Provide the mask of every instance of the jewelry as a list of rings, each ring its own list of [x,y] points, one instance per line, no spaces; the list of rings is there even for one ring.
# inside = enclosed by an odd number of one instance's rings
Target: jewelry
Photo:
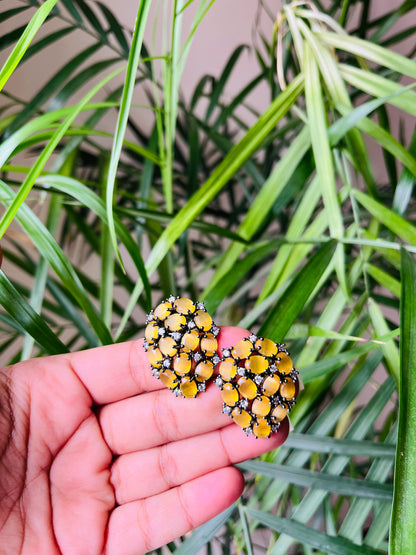
[[[188,298],[171,296],[166,300],[162,301],[155,309],[148,314],[146,322],[144,347],[147,352],[153,375],[160,379],[165,386],[173,391],[175,395],[186,397],[196,397],[199,392],[205,391],[207,382],[211,379],[215,367],[221,360],[217,353],[218,345],[216,338],[219,332],[219,328],[215,324],[202,302],[194,302]]]
[[[223,401],[223,412],[228,415],[244,430],[247,435],[252,434],[257,438],[268,437],[279,429],[280,423],[286,416],[294,404],[297,392],[296,383],[299,374],[294,367],[289,354],[284,345],[252,334],[247,338],[239,341],[233,347],[222,350],[222,359],[219,365],[219,375],[216,379],[216,383],[220,388]]]

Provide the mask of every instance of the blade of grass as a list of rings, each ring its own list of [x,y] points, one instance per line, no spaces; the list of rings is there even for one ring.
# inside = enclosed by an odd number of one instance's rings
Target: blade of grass
[[[414,501],[416,494],[416,467],[414,463],[416,456],[416,400],[415,396],[416,338],[416,264],[412,256],[402,249],[401,254],[402,261],[401,272],[402,288],[400,308],[400,320],[402,331],[400,343],[400,384],[399,407],[399,423],[395,470],[394,475],[394,492],[389,550],[392,555],[399,555],[416,552],[416,536],[413,529],[413,524],[416,520],[416,507]]]

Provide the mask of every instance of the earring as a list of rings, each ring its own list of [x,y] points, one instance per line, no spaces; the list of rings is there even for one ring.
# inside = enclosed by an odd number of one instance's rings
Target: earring
[[[286,416],[294,405],[297,392],[296,384],[298,377],[298,373],[294,367],[288,352],[283,344],[275,343],[269,339],[252,335],[239,341],[231,348],[222,350],[222,359],[219,365],[219,374],[215,381],[220,388],[223,401],[223,412],[231,417],[235,423],[241,427],[247,435],[252,434],[257,438],[268,437],[279,429],[280,423]]]
[[[162,302],[148,314],[146,322],[144,347],[147,352],[153,375],[162,381],[167,388],[173,391],[175,395],[189,398],[196,397],[199,392],[205,391],[207,382],[211,379],[215,367],[221,360],[217,353],[218,346],[217,337],[219,329],[213,321],[202,302],[194,302],[188,298],[171,296]]]

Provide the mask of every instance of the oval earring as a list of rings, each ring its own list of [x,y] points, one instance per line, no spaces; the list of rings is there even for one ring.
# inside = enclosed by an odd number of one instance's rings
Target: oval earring
[[[288,352],[283,344],[275,343],[269,339],[252,335],[241,340],[230,348],[222,350],[222,360],[219,366],[219,374],[215,381],[220,388],[223,401],[223,412],[231,417],[236,424],[240,426],[247,435],[251,434],[258,438],[268,437],[279,429],[280,423],[286,416],[295,403],[297,388],[298,372],[294,367]]]
[[[215,367],[221,360],[217,353],[218,346],[217,337],[219,329],[213,321],[202,302],[194,302],[188,298],[172,296],[162,302],[148,314],[146,322],[144,347],[147,352],[153,375],[162,381],[162,383],[176,395],[188,398],[196,397],[199,393],[205,391],[207,384],[212,377]]]

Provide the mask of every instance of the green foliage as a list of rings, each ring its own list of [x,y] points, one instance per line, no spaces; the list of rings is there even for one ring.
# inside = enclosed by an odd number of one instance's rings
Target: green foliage
[[[220,543],[223,552],[272,553],[387,553],[414,553],[414,547],[414,411],[416,240],[414,185],[416,173],[416,130],[408,128],[416,113],[414,51],[400,55],[394,50],[416,34],[414,1],[398,1],[382,17],[371,19],[368,1],[285,2],[269,35],[259,29],[255,47],[239,46],[224,62],[219,76],[203,75],[187,102],[180,95],[181,77],[195,34],[214,0],[164,2],[152,21],[149,0],[139,3],[135,30],[124,29],[114,11],[95,1],[11,0],[0,20],[10,30],[0,38],[0,49],[7,53],[0,75],[0,199],[4,208],[0,229],[4,259],[0,279],[0,347],[3,363],[125,340],[141,334],[145,312],[160,299],[174,293],[204,299],[218,323],[244,326],[287,344],[305,385],[291,416],[295,429],[284,446],[258,461],[243,462],[247,492],[235,506],[168,548],[186,554]],[[9,79],[60,46],[69,37],[78,37],[57,70],[20,97],[12,92]],[[225,94],[246,50],[250,48],[260,68],[231,99]],[[270,103],[261,114],[251,100],[260,87],[268,88]],[[166,39],[151,47],[142,40],[147,25]],[[193,9],[187,32],[182,20]],[[256,544],[266,536],[268,545],[263,548]],[[262,1],[263,16],[272,13]]]

